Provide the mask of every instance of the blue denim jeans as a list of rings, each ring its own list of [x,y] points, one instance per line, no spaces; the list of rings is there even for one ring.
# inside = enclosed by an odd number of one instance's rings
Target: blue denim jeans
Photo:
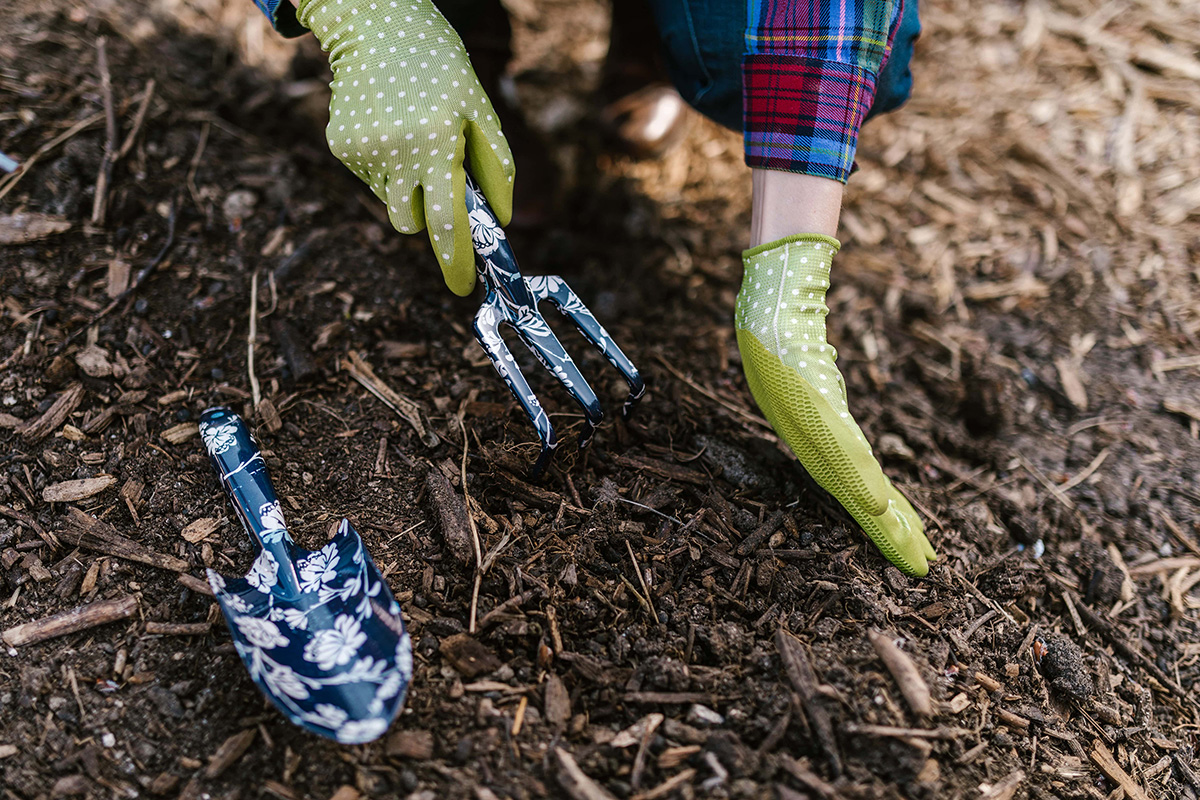
[[[649,0],[658,26],[670,75],[681,96],[700,112],[717,122],[736,131],[742,131],[742,56],[745,50],[744,36],[747,25],[747,0]],[[878,79],[875,99],[867,118],[896,109],[910,98],[912,87],[911,61],[914,44],[921,30],[918,12],[918,0],[905,0],[900,27],[894,38],[891,54]]]

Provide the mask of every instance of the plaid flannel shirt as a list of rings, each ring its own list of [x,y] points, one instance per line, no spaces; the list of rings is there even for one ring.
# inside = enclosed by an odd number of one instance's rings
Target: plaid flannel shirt
[[[888,54],[900,20],[903,0],[748,0],[748,21],[743,69],[743,123],[746,163],[752,167],[772,168],[846,181],[852,169],[859,130],[874,98],[877,77]],[[285,36],[298,36],[308,31],[296,20],[296,10],[289,0],[254,0],[276,29]]]
[[[743,119],[746,163],[752,167],[778,169],[846,181],[852,169],[858,133],[874,98],[877,77],[887,56],[900,20],[903,0],[750,0],[743,73]]]

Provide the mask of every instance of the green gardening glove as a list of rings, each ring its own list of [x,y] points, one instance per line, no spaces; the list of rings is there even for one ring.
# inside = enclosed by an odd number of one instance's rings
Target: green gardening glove
[[[906,498],[892,485],[871,452],[871,448],[849,412],[844,381],[835,365],[836,351],[826,340],[826,296],[832,259],[841,244],[834,238],[812,234],[788,237],[744,252],[745,273],[736,306],[737,339],[750,389],[760,409],[812,477],[850,513],[886,557],[908,575],[924,576],[936,554],[923,532],[923,524]]]
[[[514,167],[512,154],[500,128],[500,122],[471,65],[460,38],[430,0],[300,0],[298,20],[312,31],[329,55],[333,75],[327,140],[331,151],[386,203],[392,224],[402,233],[416,233],[426,228],[449,289],[460,295],[468,295],[475,284],[474,258],[466,209],[464,155],[469,156],[472,174],[502,225],[511,220]]]

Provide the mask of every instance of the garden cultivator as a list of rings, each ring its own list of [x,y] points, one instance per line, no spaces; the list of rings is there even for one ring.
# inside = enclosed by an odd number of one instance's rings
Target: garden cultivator
[[[477,271],[487,293],[474,321],[475,336],[535,428],[541,441],[541,452],[530,473],[534,479],[544,471],[558,442],[556,433],[540,403],[501,336],[499,328],[503,323],[512,327],[541,364],[553,374],[578,403],[584,413],[584,425],[578,441],[579,448],[587,447],[604,414],[598,397],[537,308],[538,303],[547,299],[559,309],[623,376],[630,390],[621,412],[626,419],[647,389],[638,371],[567,283],[559,276],[522,276],[507,238],[479,189],[468,175],[466,197]]]

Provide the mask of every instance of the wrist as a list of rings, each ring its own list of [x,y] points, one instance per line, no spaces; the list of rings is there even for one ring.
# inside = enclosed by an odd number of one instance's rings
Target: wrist
[[[754,168],[752,172],[753,197],[750,244],[751,248],[789,236],[805,233],[816,233],[831,237],[836,236],[844,185],[838,181],[826,178],[777,170]]]

